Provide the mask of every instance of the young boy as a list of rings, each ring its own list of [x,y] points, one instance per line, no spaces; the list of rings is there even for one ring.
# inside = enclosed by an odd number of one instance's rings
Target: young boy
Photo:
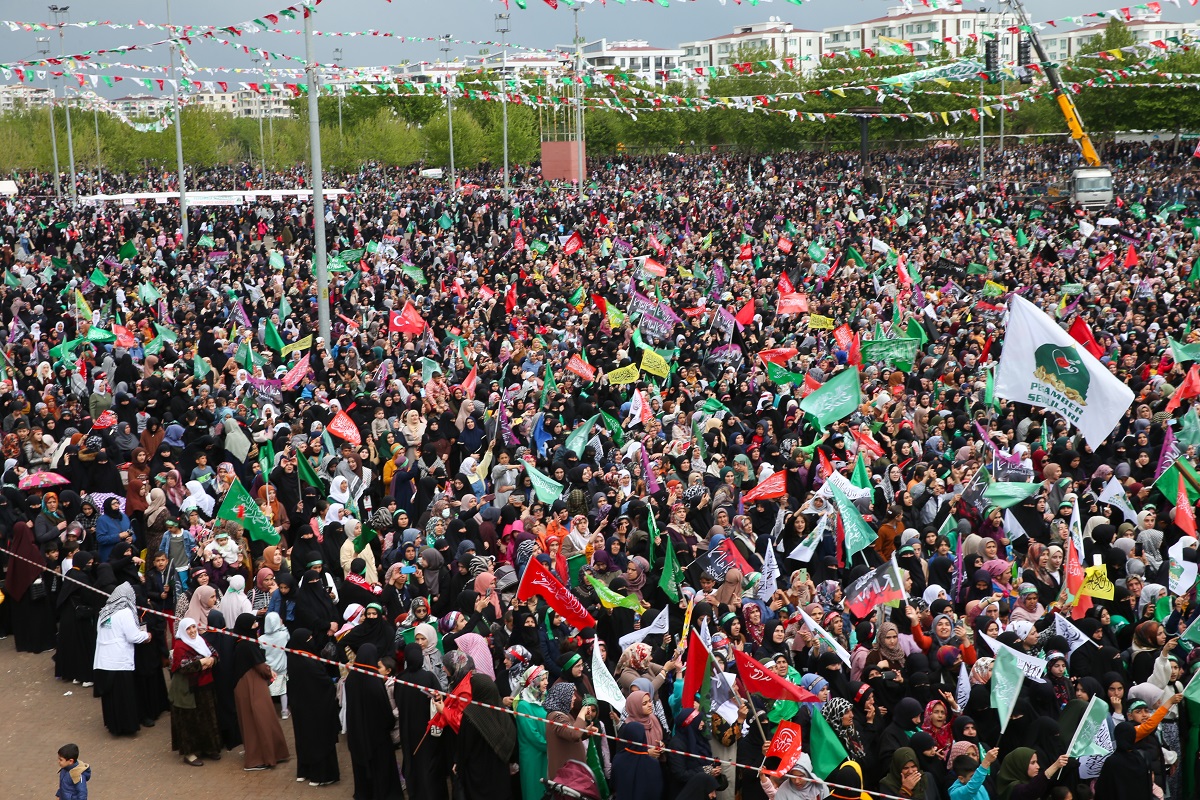
[[[90,778],[91,774],[89,765],[79,761],[79,749],[76,744],[70,743],[59,748],[58,753],[59,775],[59,790],[55,796],[61,800],[88,800],[87,782]]]
[[[949,787],[949,794],[951,800],[988,800],[989,796],[987,789],[983,785],[989,773],[989,768],[998,756],[998,748],[993,748],[985,752],[982,764],[970,755],[963,754],[954,759],[952,766],[958,780]]]

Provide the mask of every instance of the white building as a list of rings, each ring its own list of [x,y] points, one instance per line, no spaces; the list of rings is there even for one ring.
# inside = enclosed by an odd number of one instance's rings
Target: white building
[[[770,17],[767,22],[738,27],[731,33],[704,40],[680,43],[683,54],[680,59],[680,67],[686,71],[726,65],[737,61],[737,52],[746,50],[769,51],[775,59],[796,58],[796,68],[808,71],[818,68],[822,49],[822,32],[797,28],[778,17]]]
[[[117,112],[128,117],[157,117],[162,115],[173,100],[168,96],[142,94],[119,97],[110,101],[110,106]]]
[[[53,97],[53,91],[47,88],[30,86],[22,84],[0,85],[0,113],[9,113],[22,111],[35,108],[45,108],[50,104]]]
[[[1067,31],[1046,28],[1038,32],[1049,59],[1060,61],[1076,55],[1093,40],[1103,36],[1107,23],[1103,22],[1085,27]],[[1154,41],[1165,41],[1170,37],[1177,37],[1188,31],[1194,31],[1197,27],[1196,23],[1183,23],[1163,21],[1160,14],[1155,14],[1145,10],[1130,9],[1135,19],[1125,22],[1125,26],[1134,37],[1138,44],[1147,45]]]
[[[663,48],[650,45],[648,41],[635,39],[610,41],[604,38],[581,45],[582,58],[588,66],[603,71],[616,70],[630,74],[643,81],[663,84],[671,78],[668,73],[678,67],[684,50],[677,48]],[[556,45],[554,49],[574,56],[576,49],[574,45]]]
[[[194,95],[196,105],[205,110],[242,117],[263,117],[288,118],[292,117],[291,94],[281,91],[274,91],[270,94],[262,93],[249,90],[227,92],[205,91],[199,92]]]

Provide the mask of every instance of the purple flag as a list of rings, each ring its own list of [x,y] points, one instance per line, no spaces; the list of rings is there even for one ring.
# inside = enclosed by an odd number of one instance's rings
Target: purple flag
[[[502,399],[499,410],[499,420],[501,432],[505,446],[514,447],[518,445],[519,441],[514,432],[512,427],[511,420],[507,412],[505,401]]]
[[[1157,481],[1164,471],[1168,468],[1178,459],[1180,452],[1176,442],[1173,427],[1168,426],[1164,437],[1159,459],[1157,463],[1154,480]]]
[[[643,443],[641,450],[642,467],[647,486],[647,491],[652,494],[658,492],[660,488],[659,483],[649,461],[647,446]]]

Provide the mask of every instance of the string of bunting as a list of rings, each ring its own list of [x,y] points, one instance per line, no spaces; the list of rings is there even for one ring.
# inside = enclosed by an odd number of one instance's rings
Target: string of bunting
[[[356,664],[341,662],[323,658],[313,653],[263,641],[255,637],[248,637],[227,629],[208,629],[236,640],[249,641],[324,664],[378,678],[382,680],[384,676],[376,670],[360,667]],[[444,698],[478,706],[551,725],[577,730],[576,726],[521,712],[507,707],[494,705],[480,701],[469,695],[459,695],[449,691],[440,693]],[[710,762],[716,761],[726,766],[744,769],[757,773],[761,765],[755,766],[670,748],[663,746],[662,751]],[[55,573],[60,578],[108,598],[109,594],[92,585],[69,576]],[[137,609],[140,614],[150,614],[172,621],[177,621],[175,615],[138,605]],[[0,552],[38,567],[47,572],[54,572],[45,566],[0,546]],[[395,683],[418,689],[427,694],[431,693],[427,687],[410,682],[394,675],[390,677]],[[601,735],[612,741],[636,745],[640,743],[615,736],[611,736],[601,730]],[[905,798],[872,790],[871,795],[889,800],[907,800]],[[859,793],[860,788],[822,781],[826,785]]]

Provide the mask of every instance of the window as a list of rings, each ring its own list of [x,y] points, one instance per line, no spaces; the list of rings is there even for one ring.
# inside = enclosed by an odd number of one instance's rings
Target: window
[[[806,46],[811,47],[813,44],[813,39],[809,38],[805,40]]]
[[[965,32],[972,29],[972,22],[968,21],[964,21],[962,24],[962,28]]]

